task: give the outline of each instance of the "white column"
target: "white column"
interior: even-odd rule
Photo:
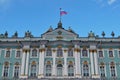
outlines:
[[[75,48],[74,52],[75,58],[75,75],[77,78],[81,78],[81,74],[80,65],[80,51],[79,53],[80,49],[79,48]]]
[[[26,54],[25,49],[22,54],[22,57],[21,68],[20,78],[24,78],[24,74],[25,66],[25,58]]]
[[[94,51],[94,57],[95,69],[96,78],[100,78],[98,70],[98,60],[97,55],[97,51]]]
[[[54,48],[52,51],[53,61],[52,72],[52,76],[55,77],[56,75],[56,65],[55,65],[56,63],[55,59],[56,55],[56,50]]]
[[[94,73],[95,75],[94,70],[94,66],[93,57],[94,59],[93,54],[94,54],[92,50],[90,50],[90,56],[91,68],[91,74],[94,79]]]
[[[40,72],[41,68],[41,50],[39,50],[39,69],[38,74],[38,78],[42,78],[40,77],[41,75],[41,70]]]
[[[25,71],[25,75],[27,79],[28,75],[28,71],[29,67],[28,68],[29,62],[29,55],[30,53],[29,52],[31,51],[27,50],[26,62]]]
[[[44,57],[45,49],[43,48],[39,50],[41,51],[39,57],[40,55],[39,62],[39,74],[38,78],[43,78],[44,76]]]
[[[77,64],[78,68],[78,77],[81,78],[81,69],[80,64],[81,66],[80,61],[80,50],[79,48],[77,57],[78,61],[77,62],[78,66]]]
[[[66,77],[68,73],[67,68],[67,50],[65,49],[63,53],[64,59],[64,76]]]

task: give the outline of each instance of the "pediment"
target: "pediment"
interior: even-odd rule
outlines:
[[[71,31],[66,30],[63,28],[56,28],[55,30],[47,32],[42,35],[42,38],[48,40],[74,40],[79,36],[77,34]]]

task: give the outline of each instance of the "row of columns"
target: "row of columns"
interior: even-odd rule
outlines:
[[[90,58],[91,66],[91,70],[92,78],[100,78],[99,72],[98,69],[98,61],[97,54],[97,50],[90,50]]]
[[[28,69],[29,63],[29,58],[30,50],[27,49],[23,50],[23,52],[21,65],[21,69],[20,78],[28,78],[28,71],[29,67]],[[92,78],[99,78],[98,67],[97,51],[95,50],[90,50],[90,55],[91,69]],[[81,71],[80,56],[80,49],[76,47],[75,48],[74,52],[75,58],[75,77],[77,78],[81,78]],[[39,58],[39,67],[38,74],[38,78],[43,78],[44,76],[44,59],[45,49],[43,48],[44,49],[40,49]],[[56,57],[56,51],[51,52],[53,53],[52,57],[53,55],[53,60],[52,75],[53,77],[56,76],[56,63],[55,59],[56,61],[55,55]],[[64,55],[64,74],[63,72],[64,78],[66,75],[66,78],[68,74],[67,69],[67,52],[64,52],[63,57]]]

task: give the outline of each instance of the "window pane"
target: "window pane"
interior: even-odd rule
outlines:
[[[83,64],[83,75],[84,77],[88,77],[89,75],[89,69],[88,64]]]
[[[9,66],[7,65],[5,65],[4,68],[3,77],[8,77]]]
[[[68,68],[68,76],[74,76],[74,70],[73,65],[69,65]]]
[[[100,65],[100,73],[101,77],[105,77],[105,69],[104,65]]]
[[[32,57],[37,57],[37,51],[38,50],[34,49],[32,51]]]
[[[109,51],[109,57],[113,57],[113,51]]]
[[[63,55],[62,49],[61,48],[57,50],[57,57],[62,57]]]
[[[46,54],[46,56],[52,56],[52,50],[51,49],[47,49]]]
[[[6,51],[6,57],[10,57],[10,51]]]
[[[52,73],[51,66],[51,65],[46,65],[46,76],[51,76],[51,71]]]
[[[18,79],[19,75],[19,66],[15,66],[14,71],[14,77],[17,77]]]
[[[19,51],[17,51],[16,56],[16,57],[20,57],[21,52]]]
[[[31,75],[30,73],[31,77],[36,77],[36,65],[31,65]]]
[[[103,57],[103,51],[99,51],[99,57]]]
[[[68,51],[68,56],[71,57],[73,56],[73,51],[74,50],[70,49]]]
[[[88,55],[87,50],[82,50],[82,56],[84,57],[88,57]]]

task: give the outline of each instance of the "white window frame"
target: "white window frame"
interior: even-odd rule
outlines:
[[[15,58],[21,58],[22,54],[22,50],[21,49],[19,50],[15,50]],[[17,57],[17,51],[20,51],[20,57]]]
[[[0,47],[0,56],[1,58],[2,49]]]
[[[82,48],[80,52],[81,54],[81,58],[89,58],[89,52],[90,54],[89,49],[86,49],[87,51],[87,56],[83,56],[82,53],[82,52],[84,49]]]
[[[67,51],[67,57],[74,57],[74,50],[75,49],[71,48],[73,52],[73,56],[68,56],[69,55],[68,52],[70,49],[68,47]]]
[[[4,67],[5,67],[5,64],[3,65],[3,68],[2,68],[2,77],[4,77]],[[9,64],[8,66],[9,68],[8,68],[8,77],[9,77],[9,70],[10,70],[10,62],[8,62]],[[5,62],[4,62],[5,63]]]
[[[103,49],[101,50],[96,51],[98,52],[98,58],[104,58],[104,50]],[[103,57],[100,57],[99,55],[99,51],[102,51],[103,55]]]
[[[10,50],[6,49],[5,50],[4,58],[11,58],[12,50],[13,49],[8,49]],[[10,57],[6,57],[6,55],[7,51],[10,51]]]
[[[29,73],[28,74],[30,75],[27,75],[31,77],[31,68],[33,60],[32,62],[31,60],[31,63],[29,67]],[[37,61],[34,62],[36,62],[36,78],[38,74],[38,70],[37,69],[39,69],[39,65],[37,65]]]
[[[39,52],[39,50],[37,48],[32,48],[30,51],[30,58],[38,58]],[[32,56],[32,51],[35,49],[37,50],[37,56]]]
[[[111,74],[111,67],[110,69],[111,65],[111,62],[109,62],[109,65],[110,77],[112,77]],[[115,70],[116,77],[115,75],[116,78],[117,76],[116,65],[114,61],[115,66],[114,64]]]
[[[45,64],[45,71],[44,72],[46,77],[51,77],[52,75],[52,64],[50,64],[51,66],[51,76],[46,76],[46,68],[47,64]]]
[[[52,48],[50,48],[51,52],[51,56],[47,56],[47,51],[49,48],[44,49],[46,50],[45,53],[45,57],[52,57],[53,56],[52,52],[53,54]]]
[[[13,70],[13,78],[14,76],[15,66],[17,65],[12,66],[14,67]],[[19,74],[18,79],[20,76],[20,65],[18,65],[19,67]]]
[[[106,66],[104,61],[104,65],[105,73],[105,77],[107,77],[106,70]],[[100,66],[102,65],[99,65],[99,72],[100,70]]]
[[[120,48],[118,51],[118,58],[120,58]]]
[[[114,49],[110,50],[108,50],[108,56],[109,58],[114,58],[115,57],[114,54]],[[113,55],[113,57],[110,57],[109,54],[110,51],[112,51]]]
[[[88,77],[90,77],[91,73],[90,75],[90,70],[91,68],[88,61],[87,60],[88,64],[89,72],[89,76],[87,76]],[[82,70],[82,76],[85,77],[86,78],[83,73],[83,69],[84,61],[82,63],[82,67],[81,70],[82,68],[81,72]]]
[[[64,52],[63,48],[58,48],[56,50],[56,57],[64,57],[64,53],[63,50]],[[62,51],[62,56],[57,56],[58,55],[57,51],[58,53],[58,49],[61,49]]]

